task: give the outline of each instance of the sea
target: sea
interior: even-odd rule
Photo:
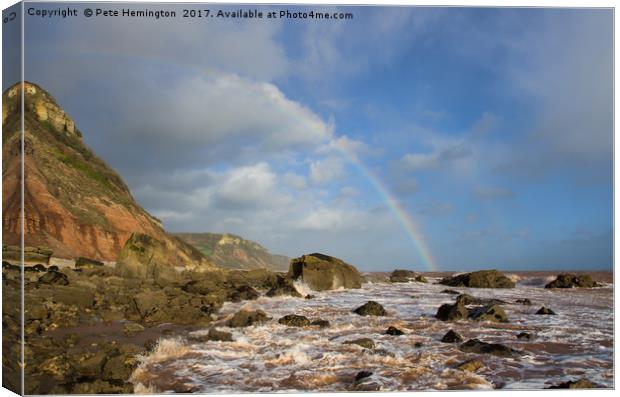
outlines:
[[[496,289],[453,288],[436,284],[441,275],[427,275],[428,283],[411,282],[405,283],[367,282],[362,288],[319,292],[312,291],[302,284],[296,284],[301,293],[315,295],[313,299],[286,297],[267,298],[224,304],[213,326],[233,334],[234,342],[192,342],[192,336],[206,334],[209,330],[199,330],[187,335],[160,339],[154,350],[140,358],[140,363],[132,377],[136,393],[188,392],[211,393],[382,391],[462,390],[491,389],[543,389],[566,381],[586,379],[603,388],[614,388],[613,369],[613,277],[608,272],[600,289],[545,289],[544,285],[555,278],[553,273],[516,273],[505,273],[516,282],[516,289]],[[455,296],[441,292],[448,288],[477,297],[502,299],[509,323],[461,321],[452,323],[440,321],[434,317],[440,305],[454,302]],[[500,343],[523,352],[519,357],[508,358],[461,352],[458,344],[440,342],[450,328],[462,335],[465,340],[476,338],[487,343]],[[263,324],[242,328],[225,327],[226,320],[240,309],[263,310],[272,320]],[[330,321],[330,327],[290,327],[278,324],[277,320],[290,313]],[[370,300],[380,303],[388,311],[385,317],[359,316],[352,311]],[[456,369],[458,364],[473,358],[481,359],[484,366],[474,373]],[[369,337],[375,344],[374,350],[343,342]],[[390,325],[405,332],[400,336],[391,336],[384,333]],[[550,307],[557,315],[535,315],[542,306]],[[532,340],[517,339],[520,332],[532,333]],[[532,301],[532,306],[519,305],[516,300],[526,298]]]

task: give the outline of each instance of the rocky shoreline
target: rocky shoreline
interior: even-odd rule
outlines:
[[[194,331],[207,330],[200,340],[232,341],[231,334],[219,330],[212,325],[222,324],[217,312],[225,301],[236,302],[283,295],[303,297],[293,284],[294,278],[301,278],[316,289],[359,288],[363,280],[354,267],[334,258],[317,253],[293,260],[292,273],[275,273],[264,270],[165,273],[154,270],[149,277],[128,276],[123,266],[114,268],[85,258],[78,260],[73,268],[39,265],[28,267],[25,276],[26,394],[52,394],[133,393],[133,385],[128,381],[139,362],[139,356],[150,353],[162,337],[186,336]],[[445,304],[438,308],[436,316],[441,321],[476,321],[509,322],[500,300],[483,300],[467,294],[458,294],[454,304]],[[230,328],[251,326],[266,321],[276,321],[289,327],[329,327],[329,321],[291,314],[278,319],[269,319],[265,313],[240,311],[224,324]],[[440,283],[450,287],[495,288],[511,288],[510,281],[500,272],[483,271],[441,279]],[[464,341],[461,336],[450,331],[444,337],[446,343],[461,343],[460,350],[507,357],[521,353],[502,345],[490,344],[474,339]],[[17,301],[21,274],[19,267],[3,261],[3,286],[6,297],[5,302]],[[19,334],[19,312],[5,307],[5,346]],[[383,316],[386,312],[378,302],[371,301],[351,310],[362,316]],[[580,287],[593,280],[571,275],[559,275],[549,288],[555,285]],[[420,275],[399,270],[383,281],[393,283],[413,281],[426,282]],[[5,378],[18,375],[19,365],[7,362],[5,353]],[[474,370],[479,364],[474,361],[458,364],[465,370]],[[369,339],[345,342],[367,347],[374,343]],[[391,326],[384,333],[395,336],[402,335],[402,331]],[[585,387],[587,380],[579,380],[568,387]],[[540,314],[552,314],[547,307]],[[362,374],[356,383],[367,377]]]

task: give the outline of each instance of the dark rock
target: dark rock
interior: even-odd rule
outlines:
[[[325,328],[330,327],[330,323],[328,320],[318,319],[311,322],[310,325],[314,326],[318,326],[320,328]]]
[[[577,389],[596,388],[600,388],[600,386],[586,379],[578,379],[580,380],[563,382],[559,384],[548,387],[548,389]]]
[[[407,270],[397,269],[392,272],[389,279],[391,283],[405,283],[415,279],[415,278],[417,274],[411,270]]]
[[[266,294],[269,297],[280,296],[284,295],[296,297],[300,297],[302,296],[296,289],[292,280],[288,278],[278,275],[274,285]]]
[[[589,275],[560,274],[559,274],[555,280],[547,284],[544,288],[590,288],[599,287],[600,285],[595,282]]]
[[[368,302],[354,310],[354,313],[364,316],[370,316],[368,315],[377,316],[385,316],[386,312],[382,305],[374,301],[368,301]]]
[[[56,271],[48,271],[38,279],[38,284],[54,285],[58,285],[65,286],[69,284],[69,280],[67,276],[63,273]]]
[[[538,315],[556,315],[556,313],[551,309],[544,306],[543,306],[535,313]]]
[[[397,336],[404,335],[404,332],[401,330],[393,326],[389,326],[385,333],[387,335]]]
[[[326,255],[317,253],[309,254],[291,260],[288,276],[294,280],[302,279],[310,288],[316,291],[328,290],[342,288],[361,288],[362,278],[357,269],[353,266],[339,259]]]
[[[362,347],[368,349],[373,349],[375,348],[375,344],[373,340],[369,338],[359,338],[361,339],[357,339],[343,342],[345,344],[354,344]]]
[[[98,267],[104,266],[104,263],[96,260],[83,257],[79,257],[76,261],[75,263],[75,267],[77,268]]]
[[[233,338],[231,333],[230,332],[220,331],[214,328],[210,328],[208,334],[208,336],[209,340],[213,341],[228,342],[233,342]]]
[[[48,267],[48,271],[59,271],[59,267],[55,265],[52,265]]]
[[[123,332],[126,336],[130,337],[139,332],[141,332],[145,330],[145,329],[142,325],[135,323],[131,322],[127,322],[123,327]]]
[[[459,295],[456,299],[456,303],[461,302],[465,305],[484,305],[488,306],[495,305],[507,304],[507,302],[497,299],[479,298],[465,293]]]
[[[457,365],[456,368],[462,371],[473,372],[474,372],[484,367],[484,366],[483,362],[478,359],[471,359],[466,361],[465,361]]]
[[[469,311],[469,318],[475,321],[485,321],[506,323],[509,322],[508,318],[504,310],[500,306],[497,305],[487,306],[475,308]]]
[[[446,290],[442,290],[441,293],[449,294],[454,295],[460,295],[461,293],[457,291],[449,289],[444,289]]]
[[[373,375],[373,372],[369,371],[361,371],[357,373],[355,377],[355,381],[358,382],[363,379],[367,378]]]
[[[424,283],[428,283],[428,281],[425,277],[421,275],[417,275],[415,278],[416,283],[417,282]]]
[[[278,323],[289,326],[296,327],[303,327],[308,326],[310,325],[310,321],[307,317],[299,315],[291,314],[283,317],[278,320]]]
[[[229,293],[228,298],[233,302],[239,302],[245,300],[254,300],[260,297],[260,295],[255,289],[248,285],[242,285],[232,289]]]
[[[471,339],[466,342],[460,345],[460,350],[464,352],[482,354],[489,354],[501,357],[516,357],[522,354],[520,351],[511,348],[507,346],[501,344],[489,343],[483,342],[477,339]]]
[[[47,270],[45,266],[42,264],[36,264],[32,266],[25,266],[24,269],[26,271],[40,272],[44,272]]]
[[[20,271],[20,266],[14,265],[7,261],[2,261],[2,268],[7,270]]]
[[[228,326],[233,328],[240,327],[245,327],[264,322],[268,320],[266,313],[261,310],[253,311],[245,310],[241,310],[234,314],[232,318],[228,322]]]
[[[456,287],[485,288],[514,288],[515,284],[507,277],[501,273],[495,270],[484,270],[475,272],[468,273],[442,279],[439,283],[445,285]]]
[[[530,340],[534,337],[529,333],[525,332],[522,332],[517,335],[517,337],[518,339],[523,340]]]
[[[459,343],[463,341],[464,340],[462,336],[456,332],[452,330],[450,330],[442,337],[441,342],[446,343]]]
[[[440,320],[445,321],[456,321],[460,320],[467,319],[469,312],[463,303],[457,303],[453,304],[444,304],[440,306],[437,312],[435,317]]]
[[[309,294],[305,296],[305,299],[309,300],[317,298],[315,297],[317,296],[310,294]]]
[[[515,301],[515,303],[527,306],[531,306],[532,304],[531,300],[526,298],[522,299],[519,299]]]
[[[415,342],[414,345],[415,348],[421,348],[423,345],[423,343],[421,342]]]

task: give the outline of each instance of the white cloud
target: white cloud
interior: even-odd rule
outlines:
[[[282,180],[285,185],[293,189],[299,190],[303,190],[307,187],[306,178],[303,176],[292,172],[288,172],[283,175]]]
[[[319,208],[306,216],[299,224],[299,228],[313,230],[333,230],[341,228],[345,222],[345,217],[343,211],[338,209],[324,208]]]
[[[334,157],[328,157],[323,159],[310,162],[310,177],[311,181],[317,184],[325,184],[337,180],[345,175],[344,165],[341,159]]]
[[[407,153],[402,157],[401,162],[406,169],[413,171],[418,171],[432,169],[450,165],[461,160],[468,158],[473,154],[472,150],[465,143],[458,143],[434,148],[433,152],[427,153]]]

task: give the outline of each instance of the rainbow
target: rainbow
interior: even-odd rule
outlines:
[[[438,271],[438,268],[429,248],[419,228],[407,212],[402,207],[398,201],[390,191],[372,171],[352,152],[342,147],[337,148],[351,164],[355,166],[362,175],[366,178],[381,197],[409,237],[422,259],[424,265],[428,271]]]

